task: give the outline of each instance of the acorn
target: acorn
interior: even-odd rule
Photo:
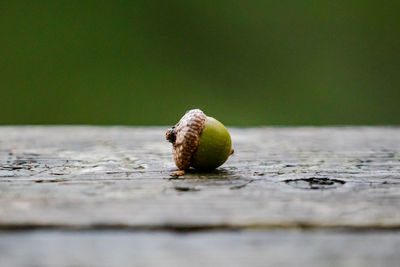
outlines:
[[[207,116],[199,109],[193,109],[186,112],[186,113],[175,126],[167,130],[166,135],[166,139],[172,143],[174,161],[177,167],[181,170],[186,170],[192,167],[201,171],[210,171],[222,165],[233,152],[230,134],[224,125],[214,118]]]

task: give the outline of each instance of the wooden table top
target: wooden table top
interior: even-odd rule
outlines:
[[[170,144],[164,140],[165,127],[9,126],[0,128],[0,266],[68,266],[73,265],[122,266],[188,266],[212,265],[247,266],[283,266],[295,264],[317,266],[393,266],[400,260],[400,127],[286,127],[230,128],[235,153],[222,167],[211,173],[187,172],[183,177],[173,178],[170,173],[176,169],[173,163]]]

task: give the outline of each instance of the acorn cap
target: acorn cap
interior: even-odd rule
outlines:
[[[199,145],[200,140],[200,136],[205,126],[206,116],[200,109],[194,109],[187,112],[176,125],[171,128],[167,130],[166,135],[167,140],[172,143],[173,147],[173,155],[175,163],[178,168],[182,170],[190,168],[192,156],[197,149]]]

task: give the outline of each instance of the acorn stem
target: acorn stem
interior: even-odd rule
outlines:
[[[174,144],[176,140],[176,132],[173,126],[172,128],[168,129],[166,133],[166,138],[170,143]]]

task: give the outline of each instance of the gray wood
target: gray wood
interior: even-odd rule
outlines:
[[[236,153],[216,172],[208,174],[192,172],[174,180],[170,175],[175,168],[173,163],[170,144],[164,140],[165,127],[136,128],[132,127],[87,127],[59,126],[55,127],[28,126],[24,127],[0,127],[0,229],[60,228],[83,229],[163,229],[178,230],[243,228],[247,229],[300,228],[322,229],[329,228],[341,228],[357,230],[380,229],[400,229],[400,127],[336,127],[258,128],[230,129]]]
[[[69,266],[154,266],[181,267],[227,266],[232,267],[241,266],[272,267],[299,266],[316,267],[333,266],[366,267],[370,266],[395,267],[399,266],[400,258],[400,238],[396,238],[397,233],[385,232],[350,233],[318,231],[299,231],[279,230],[281,231],[206,232],[187,234],[175,234],[168,232],[132,232],[120,231],[58,232],[40,231],[16,233],[0,233],[0,265],[9,267],[18,266],[58,267]]]
[[[400,127],[359,127],[235,128],[231,129],[235,153],[226,164],[213,173],[190,172],[179,178],[170,177],[174,168],[170,144],[164,140],[165,127],[150,127],[146,128],[124,127],[25,126],[21,127],[0,127],[0,266],[334,266],[398,266],[400,259]]]

